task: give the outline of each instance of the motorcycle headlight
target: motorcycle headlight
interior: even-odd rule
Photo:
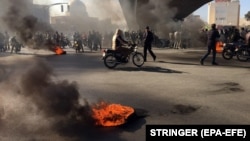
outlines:
[[[226,43],[223,43],[223,47],[227,46],[226,45]]]

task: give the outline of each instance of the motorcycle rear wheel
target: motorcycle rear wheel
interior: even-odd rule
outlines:
[[[132,57],[132,61],[135,66],[139,67],[143,66],[144,62],[144,58],[142,53],[137,53],[139,52],[135,53]]]
[[[117,66],[117,62],[116,57],[112,54],[107,54],[104,58],[104,64],[107,68],[112,69],[116,67]]]
[[[249,52],[245,50],[239,50],[237,54],[237,59],[242,62],[246,62],[247,61],[249,56],[250,56]]]
[[[225,49],[224,51],[223,49],[222,56],[225,60],[231,60],[233,57],[233,52],[229,49]]]

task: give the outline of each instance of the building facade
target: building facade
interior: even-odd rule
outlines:
[[[217,25],[226,26],[234,26],[238,27],[239,26],[240,10],[240,4],[239,0],[215,0],[215,2],[210,2],[208,5],[208,24],[216,23]]]
[[[50,19],[50,24],[65,24],[63,23],[67,22],[67,18],[70,14],[70,5],[69,7],[68,3],[56,3],[51,5],[50,5],[49,9]]]

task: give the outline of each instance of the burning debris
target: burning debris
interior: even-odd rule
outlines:
[[[10,63],[11,68],[7,68],[3,75],[6,75],[0,83],[1,92],[0,99],[0,138],[6,135],[13,137],[8,137],[8,139],[15,140],[20,135],[25,138],[20,141],[27,140],[26,136],[31,138],[30,139],[47,141],[47,139],[43,139],[43,137],[53,138],[54,140],[67,141],[72,141],[72,138],[81,138],[90,136],[94,136],[104,128],[99,128],[100,126],[111,127],[122,125],[126,123],[131,123],[128,119],[135,114],[135,110],[131,107],[119,104],[115,104],[104,102],[99,102],[96,104],[89,104],[88,101],[81,97],[79,92],[77,82],[70,82],[66,80],[59,80],[56,78],[52,68],[42,59],[35,57],[29,57],[23,60],[16,55],[17,59],[8,59],[8,63]]]
[[[1,18],[4,23],[7,27],[11,31],[13,35],[23,46],[28,47],[34,49],[42,49],[52,51],[56,53],[57,55],[62,54],[66,54],[66,53],[60,46],[61,50],[60,48],[56,46],[60,45],[57,43],[52,39],[53,35],[48,35],[56,31],[47,23],[39,21],[38,18],[33,15],[31,11],[32,7],[32,3],[31,3],[27,0],[19,1],[21,0],[11,0],[5,2],[8,3],[9,7]],[[52,38],[47,38],[47,37],[51,37]],[[43,37],[40,36],[43,35]]]
[[[92,116],[95,120],[96,125],[101,126],[107,126],[105,127],[113,126],[117,126],[125,124],[127,119],[135,112],[133,108],[128,106],[124,106],[120,104],[109,104],[105,102],[102,102],[96,105],[92,108],[93,113]]]
[[[10,2],[10,6],[8,10],[2,19],[8,27],[8,28],[14,32],[15,32],[16,36],[18,36],[22,42],[23,42],[27,45],[32,45],[33,43],[33,42],[32,38],[35,32],[40,30],[38,26],[38,22],[37,18],[29,14],[30,13],[26,11],[24,11],[28,9],[26,2],[27,1],[22,2],[17,0],[11,0]]]
[[[60,46],[55,46],[54,52],[58,55],[66,54],[66,50],[65,52]]]

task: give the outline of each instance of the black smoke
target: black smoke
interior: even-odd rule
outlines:
[[[95,126],[94,122],[91,116],[92,112],[91,107],[87,100],[80,96],[78,86],[76,82],[70,82],[66,80],[59,80],[54,73],[50,65],[43,60],[38,58],[29,57],[25,59],[17,58],[9,61],[8,65],[5,65],[6,70],[0,74],[7,76],[0,83],[1,92],[0,101],[0,139],[5,138],[9,140],[15,140],[18,138],[21,140],[51,140],[52,137],[56,140],[70,141],[76,139],[82,139],[94,136],[99,131]],[[23,66],[26,66],[24,70]]]
[[[90,125],[95,125],[91,121],[91,109],[86,100],[83,106],[80,103],[80,96],[77,84],[76,82],[70,82],[66,80],[53,80],[53,72],[50,66],[43,61],[37,60],[35,64],[26,72],[22,76],[20,79],[20,94],[26,97],[32,101],[37,107],[44,116],[50,118],[55,119],[55,123],[52,127],[57,130],[62,131],[69,128],[63,124],[69,125],[73,123],[77,125],[83,126],[83,128]]]
[[[31,13],[34,8],[31,0],[21,0],[23,1],[17,0],[5,0],[2,2],[1,0],[1,4],[8,6],[3,11],[1,18],[1,22],[4,26],[5,27],[5,31],[10,31],[11,35],[16,37],[22,44],[28,47],[35,48],[41,48],[46,49],[50,48],[50,46],[46,46],[46,44],[37,43],[34,39],[35,34],[39,32],[43,32],[45,33],[50,31],[53,32],[53,30],[49,24],[41,21]]]
[[[192,14],[182,20],[178,20],[174,18],[178,11],[179,10],[175,7],[170,7],[169,4],[170,4],[172,0],[140,0],[142,1],[138,1],[136,12],[137,22],[139,27],[143,29],[147,26],[150,26],[160,38],[169,39],[169,33],[172,32],[172,33],[176,31],[181,32],[182,32],[182,35],[183,39],[190,40],[192,45],[196,47],[199,46],[203,46],[200,41],[200,33],[201,29],[205,26],[205,24],[201,19],[193,17],[193,15]]]

